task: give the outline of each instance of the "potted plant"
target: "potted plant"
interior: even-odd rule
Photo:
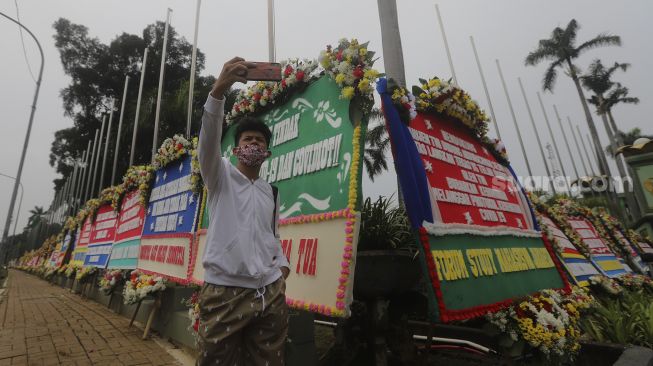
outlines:
[[[354,286],[354,293],[356,298],[374,298],[385,297],[408,290],[419,281],[421,273],[420,264],[417,257],[418,253],[415,239],[404,208],[393,203],[392,197],[380,196],[374,203],[369,197],[364,201],[361,212],[361,221],[359,241],[358,245]]]

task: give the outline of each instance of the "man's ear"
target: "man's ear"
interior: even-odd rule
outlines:
[[[270,157],[272,154],[271,150],[267,150],[266,153],[267,153],[266,157]]]
[[[237,147],[232,148],[232,152],[235,156],[236,155],[240,148],[241,147],[235,146]]]

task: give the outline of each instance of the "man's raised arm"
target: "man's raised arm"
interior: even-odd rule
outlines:
[[[236,57],[224,64],[222,71],[215,82],[212,90],[204,106],[204,111],[199,139],[198,156],[202,178],[210,191],[217,192],[220,178],[224,171],[224,167],[221,157],[221,152],[222,124],[224,113],[224,93],[236,82],[246,83],[247,69],[254,67],[254,64],[250,63],[239,57]]]

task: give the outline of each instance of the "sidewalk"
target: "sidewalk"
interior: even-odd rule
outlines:
[[[33,276],[17,270],[10,270],[8,281],[4,294],[0,295],[0,366],[11,365],[180,365],[177,361],[160,346],[152,340],[141,341],[142,331],[135,327],[128,328],[129,320],[112,312],[101,305]]]

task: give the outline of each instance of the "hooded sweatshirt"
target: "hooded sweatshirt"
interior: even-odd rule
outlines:
[[[275,210],[274,196],[271,185],[260,178],[252,181],[242,173],[226,158],[221,157],[222,124],[224,113],[224,98],[218,100],[209,95],[204,107],[198,150],[201,174],[208,191],[207,205],[209,213],[209,224],[205,249],[202,261],[205,270],[204,281],[215,285],[230,286],[258,289],[272,283],[282,276],[280,267],[289,267],[289,263],[283,253],[278,234],[278,196]]]

